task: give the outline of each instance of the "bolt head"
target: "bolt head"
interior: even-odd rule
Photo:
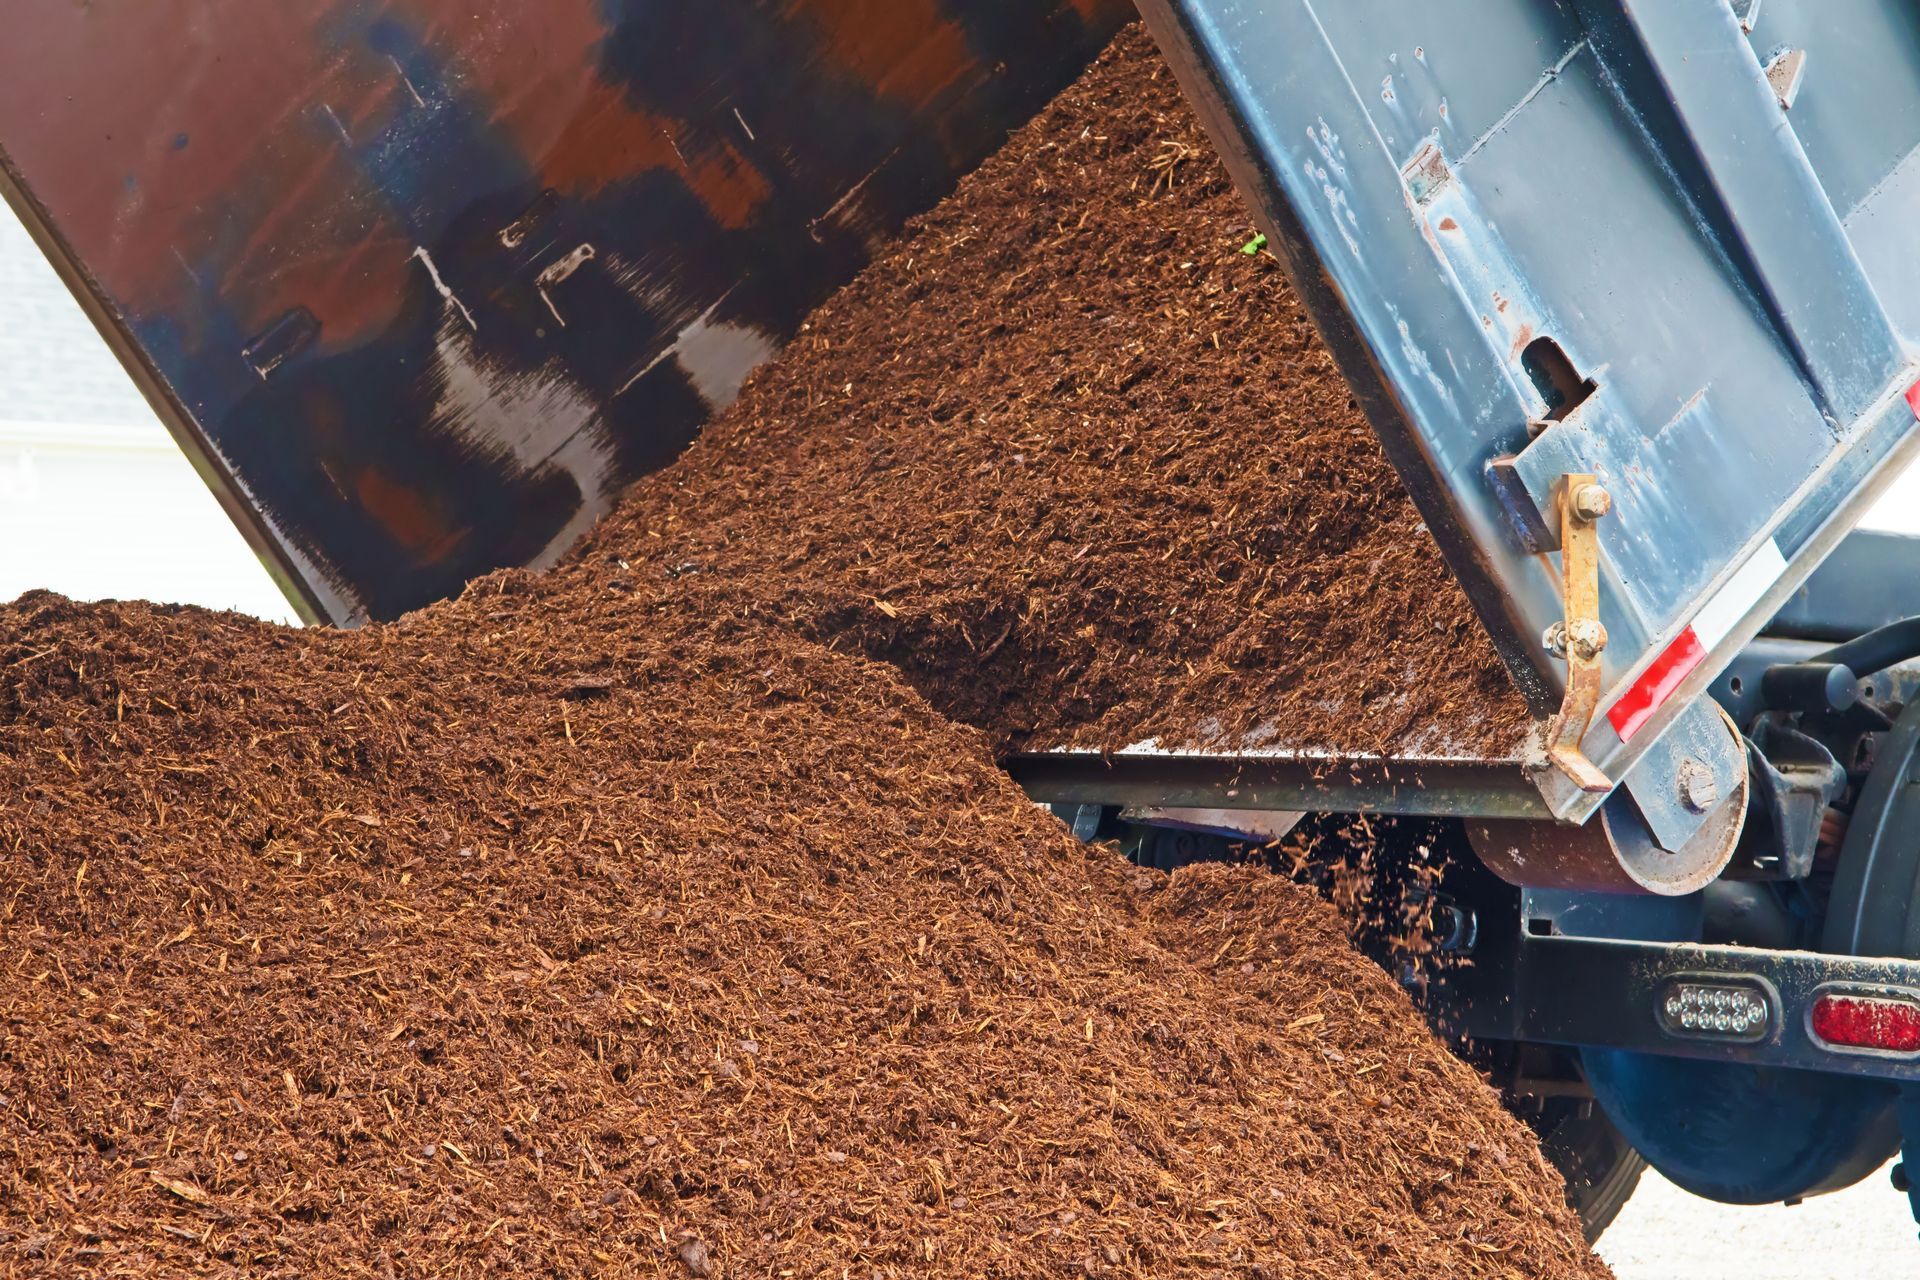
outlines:
[[[1573,512],[1582,520],[1590,522],[1598,520],[1610,512],[1612,499],[1609,492],[1599,484],[1589,483],[1580,486],[1572,495]]]
[[[1554,657],[1565,658],[1567,650],[1567,634],[1564,622],[1556,621],[1544,630],[1542,637],[1543,647]]]
[[[1607,648],[1608,636],[1604,626],[1596,620],[1582,620],[1573,626],[1568,635],[1568,646],[1576,657],[1584,661],[1591,661]]]
[[[1697,814],[1705,814],[1720,800],[1719,787],[1710,769],[1700,762],[1688,757],[1680,765],[1678,781],[1678,792],[1681,803],[1689,810]]]

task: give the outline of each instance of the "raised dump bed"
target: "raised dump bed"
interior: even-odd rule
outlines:
[[[0,185],[82,297],[182,443],[308,617],[342,623],[398,616],[496,568],[553,561],[608,509],[624,483],[670,459],[764,359],[910,215],[928,207],[1075,76],[1134,9],[1127,0],[966,3],[725,0],[703,5],[333,0],[264,9],[245,0],[164,0],[137,6],[38,5],[14,14],[0,57]]]
[[[623,482],[668,458],[827,292],[1077,69],[1124,15],[1119,4],[894,6],[884,22],[843,5],[741,6],[735,22],[573,8],[474,12],[339,1],[273,20],[55,7],[29,16],[0,90],[0,141],[9,191],[305,609],[336,621],[397,614],[496,566],[550,561],[604,509]],[[1845,17],[1811,5],[1439,3],[1414,10],[1195,0],[1146,6],[1280,255],[1543,732],[1532,746],[1546,812],[1575,821],[1594,811],[1840,537],[1911,447],[1913,264],[1902,234],[1920,194],[1912,15],[1895,0],[1849,0]],[[1561,716],[1566,665],[1542,640],[1565,616],[1559,491],[1585,476],[1606,514],[1579,528],[1577,563],[1604,637]],[[1524,755],[1519,744],[1456,725],[1412,746],[1348,734],[1343,753],[1457,763]],[[1296,709],[1264,726],[1233,716],[1231,744],[1315,760]],[[1445,652],[1383,664],[1397,686],[1444,678]],[[1204,399],[1146,412],[1205,415]],[[1125,746],[1108,727],[1085,747]]]

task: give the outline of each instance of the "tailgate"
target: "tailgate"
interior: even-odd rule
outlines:
[[[1570,611],[1561,492],[1591,476],[1612,502],[1596,529],[1598,618],[1606,630],[1595,695],[1573,738],[1602,776],[1583,789],[1572,770],[1548,771],[1542,788],[1558,817],[1582,819],[1787,598],[1916,449],[1914,335],[1920,332],[1920,12],[1906,0],[1427,0],[1143,0],[1142,8],[1295,278],[1383,442],[1542,720],[1561,712],[1568,670],[1544,638]]]

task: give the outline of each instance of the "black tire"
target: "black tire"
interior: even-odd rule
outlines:
[[[1541,1139],[1542,1151],[1564,1177],[1569,1204],[1577,1211],[1588,1243],[1596,1242],[1630,1199],[1648,1165],[1600,1109],[1589,1102],[1555,1098],[1534,1124]]]

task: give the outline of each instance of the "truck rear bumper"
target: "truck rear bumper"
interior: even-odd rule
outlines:
[[[1819,1033],[1816,1022],[1832,1031],[1859,1025],[1845,1020],[1846,1002],[1911,1012],[1912,1025],[1920,1027],[1920,961],[1727,946],[1521,934],[1513,965],[1481,966],[1461,980],[1460,1031],[1474,1037],[1608,1049],[1901,1081],[1920,1081],[1920,1041],[1891,1023],[1880,1037],[1912,1048],[1839,1044]],[[1699,1011],[1700,998],[1729,992],[1729,1003],[1705,1005],[1706,1026],[1683,1027],[1674,1000]],[[1751,1009],[1756,1000],[1764,1010],[1760,1021],[1746,1016],[1736,1028],[1727,1005]]]

